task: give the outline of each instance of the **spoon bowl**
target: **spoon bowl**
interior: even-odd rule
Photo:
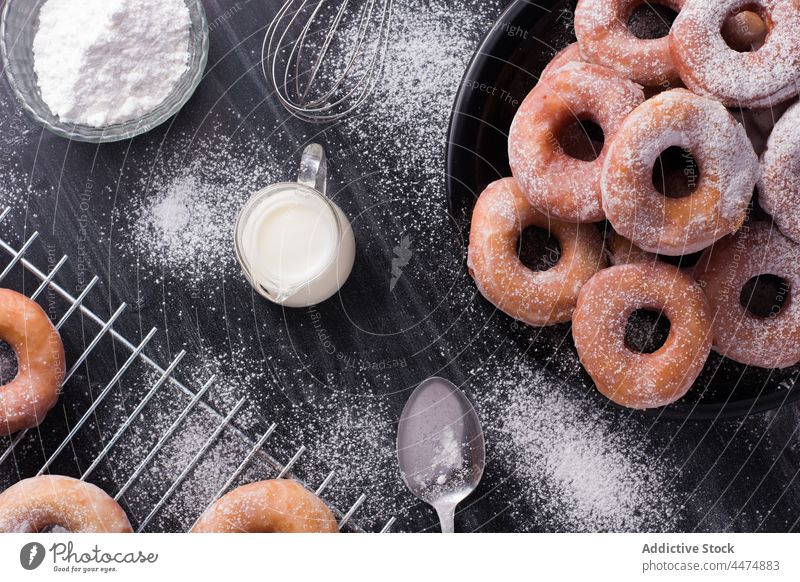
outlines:
[[[443,533],[453,533],[455,507],[478,487],[485,465],[485,442],[480,420],[474,408],[464,393],[448,380],[434,376],[424,381],[414,390],[404,408],[399,421],[397,440],[397,454],[402,478],[412,494],[435,508],[440,518]]]

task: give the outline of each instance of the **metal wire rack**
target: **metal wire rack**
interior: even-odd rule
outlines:
[[[204,409],[218,420],[216,427],[150,510],[146,517],[138,524],[137,531],[143,532],[209,450],[224,432],[231,432],[250,449],[207,505],[221,497],[257,458],[278,473],[278,478],[292,477],[322,497],[335,477],[335,471],[331,471],[315,489],[291,472],[307,449],[302,445],[286,463],[281,463],[263,447],[278,427],[275,422],[255,441],[232,422],[247,400],[240,399],[225,415],[202,399],[216,381],[212,375],[197,391],[172,376],[187,352],[180,351],[165,368],[145,353],[145,349],[158,330],[153,327],[138,344],[134,344],[113,327],[128,306],[123,302],[108,319],[102,318],[83,303],[100,280],[94,275],[78,295],[74,295],[55,282],[58,272],[69,260],[65,254],[46,272],[24,257],[40,234],[34,231],[17,250],[0,236],[0,248],[11,257],[0,274],[0,286],[14,268],[19,265],[41,282],[29,297],[35,302],[47,288],[62,298],[69,306],[55,325],[59,331],[74,314],[80,313],[100,328],[66,373],[64,385],[87,360],[103,338],[109,335],[131,353],[40,468],[37,475],[43,475],[63,451],[72,443],[73,439],[135,362],[139,359],[157,374],[157,379],[80,476],[80,480],[87,480],[125,434],[158,392],[166,386],[182,391],[190,400],[113,496],[117,501],[126,493],[187,419],[193,410]],[[367,498],[362,492],[345,512],[332,507],[337,516],[340,530],[361,531],[353,518]],[[4,451],[0,452],[0,466],[10,457],[28,431],[20,431],[12,438]],[[381,529],[381,533],[388,532],[396,521],[393,516]],[[0,214],[0,224],[12,209],[6,207]]]

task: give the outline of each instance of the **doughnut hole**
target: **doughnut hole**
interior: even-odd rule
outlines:
[[[722,36],[728,46],[735,51],[744,53],[757,51],[764,45],[770,29],[769,19],[762,9],[755,4],[742,9],[731,15],[724,21],[721,31]]]
[[[669,33],[673,23],[677,16],[677,12],[670,7],[660,4],[656,1],[647,2],[643,1],[632,10],[627,22],[627,27],[634,36],[640,39],[648,40],[666,37]]]
[[[16,354],[12,347],[4,341],[0,340],[0,386],[10,383],[18,375],[18,362]]]
[[[750,314],[763,319],[777,317],[789,303],[791,299],[791,291],[789,283],[781,277],[770,274],[763,274],[752,278],[743,286],[740,295],[740,303]]]
[[[525,267],[533,271],[547,271],[557,264],[561,256],[561,248],[557,239],[548,231],[538,227],[532,226],[523,230],[518,241],[518,256]]]
[[[629,349],[639,353],[648,354],[654,353],[666,343],[670,332],[670,321],[663,312],[642,308],[631,313],[626,324],[625,335],[625,342]]]
[[[567,124],[560,132],[558,136],[558,145],[565,154],[576,159],[588,162],[596,160],[604,147],[605,139],[604,133],[600,125],[587,117],[578,117]]]
[[[69,529],[57,524],[53,524],[45,527],[38,531],[37,533],[72,533]]]
[[[700,177],[700,168],[695,158],[688,149],[676,146],[672,146],[663,151],[654,164],[652,182],[657,191],[668,198],[682,198],[690,195],[697,189]]]

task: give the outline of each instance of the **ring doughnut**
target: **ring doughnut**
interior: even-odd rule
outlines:
[[[625,77],[646,86],[671,85],[679,79],[678,71],[674,64],[669,45],[669,38],[644,39],[636,37],[628,28],[628,22],[635,9],[647,3],[646,0],[580,0],[575,11],[575,32],[582,51],[587,61],[612,68]],[[680,12],[686,0],[658,0],[656,3]]]
[[[335,533],[339,531],[337,522],[333,514],[323,501],[296,482],[288,479],[276,479],[247,484],[227,493],[206,510],[191,531],[195,533]]]
[[[747,210],[759,173],[758,159],[744,130],[720,103],[682,89],[676,89],[660,94],[641,105],[627,118],[609,148],[602,174],[603,207],[608,218],[616,231],[645,251],[672,256],[691,254],[706,248],[720,238],[738,229],[745,219]],[[693,192],[683,198],[669,198],[661,194],[653,183],[653,167],[662,153],[674,145],[690,151],[699,166],[699,175]]]
[[[606,253],[609,265],[614,266],[633,263],[646,263],[658,261],[658,255],[642,250],[627,239],[615,232],[611,232],[606,241]]]
[[[686,0],[684,7],[674,23],[670,35],[672,55],[681,77],[686,86],[696,93],[715,98],[728,107],[757,108],[779,103],[799,93],[797,82],[800,72],[800,0],[719,0]],[[756,10],[766,25],[768,32],[762,46],[756,51],[740,52],[730,47],[723,36],[723,28],[727,19],[743,10]]]
[[[707,250],[695,270],[695,276],[704,288],[714,315],[714,348],[722,355],[743,364],[768,368],[785,368],[800,362],[800,302],[791,294],[800,288],[800,245],[785,237],[767,222],[747,224],[736,235],[723,239]],[[780,311],[771,311],[765,318],[755,315],[742,305],[742,294],[746,284],[754,278],[765,275],[778,277],[788,284],[789,294],[782,297],[785,301]]]
[[[574,62],[565,65],[537,85],[524,100],[512,123],[509,136],[509,160],[513,175],[533,206],[555,218],[570,222],[597,222],[604,219],[600,190],[600,170],[606,156],[607,145],[614,136],[627,115],[645,99],[640,86],[618,76],[612,70],[601,66]],[[589,120],[598,124],[604,132],[605,143],[596,159],[587,162],[568,155],[559,142],[559,137],[578,120]]]
[[[623,265],[601,271],[583,286],[573,318],[572,332],[580,360],[601,393],[614,402],[626,407],[640,409],[661,407],[676,401],[686,394],[703,368],[711,347],[711,317],[708,302],[701,288],[692,278],[675,267],[664,263],[655,262]],[[664,345],[652,354],[637,352],[628,347],[625,338],[628,319],[639,308],[663,312],[670,322],[670,333]]]
[[[573,62],[586,62],[581,53],[578,42],[570,44],[556,54],[547,65],[540,75],[539,81],[549,77],[566,65]]]
[[[37,426],[56,402],[65,374],[65,362],[64,349],[59,335],[47,315],[39,305],[23,295],[7,289],[0,289],[0,339],[8,344],[14,350],[18,364],[18,374],[11,382],[0,387],[0,435],[8,435],[20,430]]]
[[[594,226],[560,222],[552,219],[532,208],[512,177],[491,183],[478,199],[472,218],[468,254],[468,270],[482,295],[496,307],[510,316],[533,326],[545,326],[569,321],[575,306],[580,288],[594,273],[606,266],[602,250],[602,237]],[[547,230],[559,241],[560,255],[558,262],[548,271],[533,271],[524,266],[518,255],[518,242],[523,231],[532,226]]]
[[[761,167],[761,177],[759,183],[759,201],[762,207],[771,217],[784,234],[796,242],[800,240],[800,103],[796,103],[783,115],[775,126],[767,142],[767,147],[762,156]]]
[[[92,484],[68,477],[44,475],[20,481],[0,494],[0,533],[39,533],[54,527],[64,528],[72,533],[132,533],[132,529],[124,510],[104,491]]]

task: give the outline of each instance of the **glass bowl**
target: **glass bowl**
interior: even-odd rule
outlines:
[[[25,111],[37,122],[55,134],[73,140],[96,143],[110,142],[128,139],[146,132],[161,124],[179,111],[189,99],[201,81],[208,58],[209,36],[207,19],[201,0],[185,0],[190,12],[191,21],[189,66],[168,98],[151,112],[137,119],[103,127],[94,127],[80,124],[64,123],[52,113],[42,97],[34,70],[32,45],[38,26],[40,9],[46,0],[6,0],[0,19],[0,49],[4,71],[12,89]]]

